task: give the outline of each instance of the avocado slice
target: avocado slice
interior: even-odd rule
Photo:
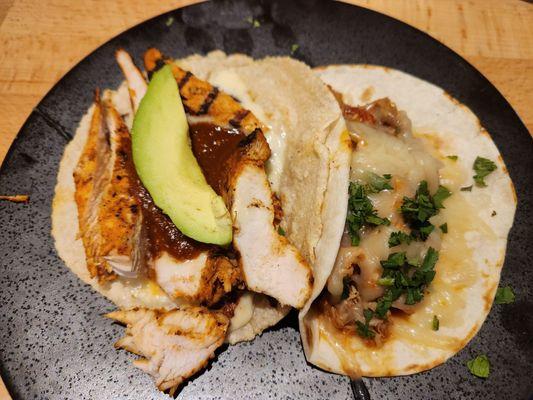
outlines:
[[[223,200],[208,184],[192,151],[190,142],[188,124],[176,81],[171,71],[171,67],[167,65],[154,74],[151,80],[134,119],[132,131],[132,149],[134,165],[143,184],[152,197],[154,202],[172,221],[183,234],[200,242],[221,245],[228,245],[232,239],[232,220]]]

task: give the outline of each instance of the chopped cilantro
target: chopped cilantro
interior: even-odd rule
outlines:
[[[427,252],[420,268],[420,271],[424,271],[424,272],[432,270],[435,266],[437,262],[439,257],[439,253],[434,248],[430,247]]]
[[[394,301],[399,298],[401,294],[401,290],[397,290],[395,286],[387,290],[383,296],[378,300],[376,308],[375,313],[377,317],[382,319],[386,319],[387,313],[391,306]]]
[[[280,226],[279,225],[277,230],[279,235],[284,236],[286,235],[286,233],[282,227]]]
[[[470,185],[470,186],[460,188],[460,191],[468,191],[470,192],[472,190],[473,186],[474,185]]]
[[[404,232],[400,231],[395,231],[397,232],[392,232],[389,238],[388,243],[389,247],[393,247],[399,245],[403,243],[409,244],[412,242],[413,238],[408,234]]]
[[[439,227],[443,233],[448,233],[448,228],[447,223],[445,223],[439,226]]]
[[[438,260],[438,252],[430,246],[420,266],[415,261],[407,259],[405,252],[399,252],[390,254],[387,260],[380,261],[384,271],[378,283],[383,286],[387,286],[387,289],[382,297],[378,299],[375,314],[379,318],[386,319],[387,313],[393,302],[399,298],[402,294],[405,295],[405,304],[410,305],[416,304],[422,300],[424,296],[424,290],[431,282],[435,276],[435,272],[434,268]]]
[[[459,158],[458,157],[457,155],[447,155],[449,156],[445,156],[449,159],[453,161],[455,161]]]
[[[168,17],[168,18],[165,23],[166,26],[169,27],[173,24],[175,20],[173,16],[172,16]]]
[[[438,315],[434,315],[433,317],[432,324],[432,330],[437,331],[438,331],[440,326],[440,322],[437,316]]]
[[[379,217],[371,202],[367,196],[363,185],[355,183],[350,183],[349,192],[349,199],[347,221],[348,229],[353,247],[359,245],[360,241],[359,233],[361,228],[366,225],[369,226],[388,225],[391,223],[388,219]]]
[[[393,189],[390,184],[391,174],[386,174],[382,176],[376,174],[369,171],[368,176],[368,183],[365,187],[366,193],[376,193],[380,192],[384,190],[389,190]]]
[[[291,54],[295,54],[295,53],[299,48],[300,46],[297,44],[292,44],[291,47]]]
[[[377,283],[382,286],[391,286],[394,284],[395,280],[393,277],[386,277],[378,279]]]
[[[445,187],[440,185],[436,192],[433,196],[433,202],[435,206],[435,208],[439,209],[444,208],[443,204],[442,204],[445,199],[451,196],[451,192]]]
[[[488,159],[478,156],[474,162],[473,167],[475,174],[473,178],[477,186],[481,187],[485,187],[487,186],[484,180],[484,178],[497,169],[496,164],[492,161]]]
[[[246,22],[247,22],[253,26],[253,28],[257,28],[261,26],[260,21],[256,19],[251,16],[246,18]]]
[[[389,255],[388,259],[384,261],[381,261],[381,265],[385,268],[398,268],[404,265],[406,260],[406,253],[404,252],[396,252],[398,253],[393,253]]]
[[[481,378],[488,378],[490,371],[490,363],[488,357],[485,355],[479,355],[474,359],[467,362],[467,366],[470,372],[474,375]]]
[[[375,337],[375,333],[373,330],[369,325],[370,321],[373,317],[375,312],[370,309],[364,309],[363,314],[365,319],[365,323],[363,323],[359,321],[356,322],[357,328],[357,333],[362,337],[367,339],[371,339]]]
[[[443,201],[451,195],[451,192],[443,186],[440,186],[433,196],[430,195],[427,182],[421,181],[414,198],[404,197],[400,210],[405,220],[412,230],[410,236],[416,240],[425,241],[429,235],[434,230],[434,226],[430,223],[429,219],[437,214],[441,208],[444,208]]]
[[[502,287],[498,288],[495,297],[495,303],[498,304],[509,304],[514,302],[515,300],[515,295],[512,288],[509,286],[507,286],[502,288]]]

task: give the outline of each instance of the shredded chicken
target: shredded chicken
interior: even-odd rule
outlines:
[[[224,340],[229,323],[229,319],[223,313],[209,310],[199,307],[191,307],[164,312],[152,310],[141,309],[110,312],[107,317],[126,325],[125,336],[116,342],[115,346],[144,357],[133,361],[134,365],[153,377],[157,386],[161,390],[173,390],[186,379],[205,367],[217,348],[221,346]]]
[[[328,86],[339,104],[343,113],[344,118],[349,121],[353,121],[368,124],[375,128],[380,129],[388,133],[396,136],[411,132],[411,122],[404,111],[399,111],[394,103],[388,98],[382,98],[363,106],[351,106],[343,102],[342,94],[336,91],[330,86]]]

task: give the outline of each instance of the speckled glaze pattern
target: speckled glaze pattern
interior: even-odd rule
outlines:
[[[0,193],[5,194],[31,194],[30,204],[0,203],[0,371],[14,399],[164,399],[169,397],[155,389],[149,377],[130,365],[131,355],[113,348],[112,343],[120,337],[123,328],[102,317],[114,307],[71,274],[56,255],[50,232],[50,209],[59,161],[65,146],[90,102],[94,88],[116,87],[122,78],[112,56],[115,49],[123,46],[138,59],[147,47],[156,45],[168,54],[179,57],[219,49],[229,52],[243,52],[256,57],[290,54],[292,44],[300,45],[293,55],[313,66],[340,63],[373,63],[400,69],[438,85],[472,108],[497,143],[515,184],[519,203],[515,224],[510,235],[508,253],[502,275],[502,285],[513,285],[518,300],[512,305],[495,305],[480,332],[465,349],[443,365],[427,372],[408,377],[364,379],[373,399],[527,399],[533,392],[533,332],[532,293],[533,271],[528,260],[531,242],[532,209],[533,143],[526,129],[508,103],[484,77],[457,55],[425,34],[388,17],[357,7],[326,1],[242,1],[209,2],[174,11],[143,23],[105,44],[85,59],[64,77],[35,109],[21,130],[2,166],[0,174]],[[208,368],[186,384],[177,396],[181,399],[352,399],[348,378],[329,374],[307,364],[303,356],[294,313],[279,326],[268,331],[252,342],[223,348]],[[481,380],[469,374],[464,363],[478,354],[488,354],[492,364],[490,379]],[[246,19],[251,16],[260,21],[260,27],[254,28]]]

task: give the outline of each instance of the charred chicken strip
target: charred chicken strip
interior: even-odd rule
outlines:
[[[173,390],[186,379],[205,367],[217,348],[223,343],[230,320],[221,312],[212,311],[199,307],[191,307],[164,312],[143,309],[139,310],[117,311],[107,314],[108,317],[126,325],[126,332],[124,337],[116,342],[115,346],[144,357],[133,362],[135,366],[152,376],[160,390]]]
[[[220,133],[230,133],[227,128],[233,128],[233,135],[243,135],[223,164],[216,167],[222,168],[225,174],[223,179],[224,185],[213,188],[224,197],[231,212],[234,224],[234,235],[233,244],[240,256],[240,263],[247,286],[251,290],[272,296],[282,303],[301,308],[310,294],[312,282],[312,270],[296,249],[286,238],[279,234],[274,223],[275,218],[273,194],[265,172],[264,163],[270,156],[270,149],[263,134],[264,127],[251,112],[242,108],[238,101],[190,73],[181,69],[155,49],[149,49],[144,56],[145,66],[150,76],[156,68],[170,64],[179,87],[185,109],[191,124],[199,118],[221,128]],[[192,126],[191,133],[194,150],[195,130]],[[206,177],[209,183],[209,173]]]
[[[128,173],[126,165],[130,156],[130,138],[128,130],[122,119],[109,100],[102,102],[97,97],[90,131],[87,141],[74,174],[76,189],[75,197],[78,206],[80,233],[85,249],[88,268],[91,276],[103,280],[111,280],[116,278],[116,271],[125,275],[134,273],[143,267],[143,247],[138,245],[142,240],[142,219],[138,200],[131,196],[132,180]]]

